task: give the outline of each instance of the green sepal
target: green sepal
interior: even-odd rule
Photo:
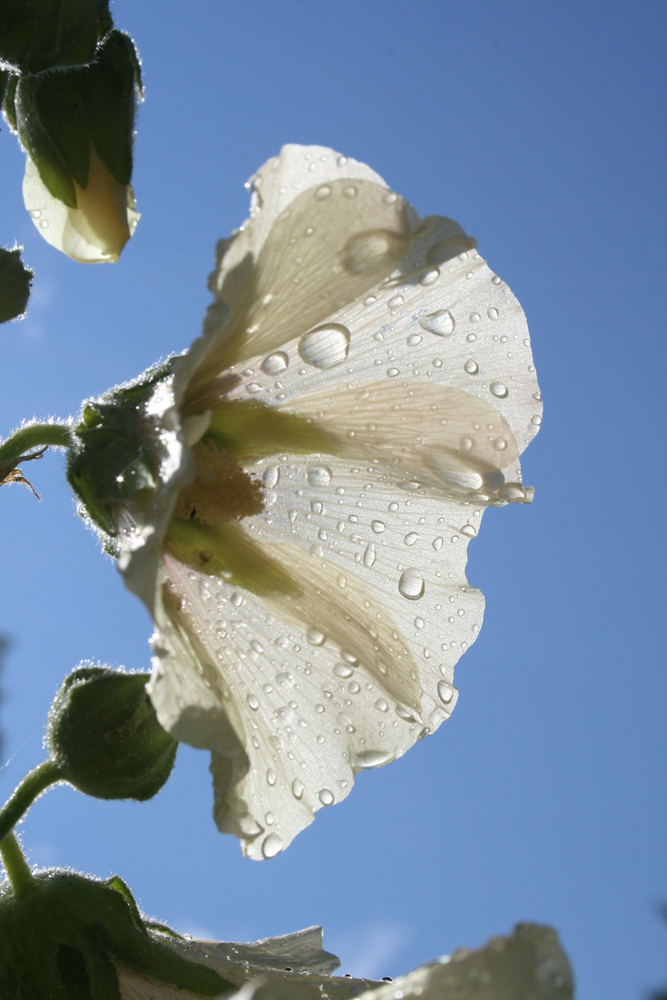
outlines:
[[[171,362],[166,362],[147,371],[135,382],[117,387],[98,399],[89,401],[84,407],[79,423],[74,429],[75,444],[68,454],[67,479],[92,521],[113,539],[117,534],[116,508],[119,502],[135,499],[142,491],[154,488],[159,478],[159,464],[154,448],[142,437],[137,419],[137,411],[151,396],[157,383],[167,378],[171,371]]]
[[[2,111],[6,120],[13,132],[17,132],[17,125],[15,101],[16,91],[19,79],[18,75],[8,75],[4,91],[4,95],[2,103]]]
[[[105,799],[132,798],[141,801],[151,798],[162,788],[172,770],[178,745],[176,740],[160,726],[145,688],[150,674],[128,674],[102,667],[82,666],[73,671],[65,680],[49,711],[45,739],[50,758],[58,767],[62,778],[86,794]]]
[[[30,74],[57,67],[72,67],[90,63],[94,58],[98,44],[112,28],[108,0],[3,0],[0,16],[0,58],[21,74]]]
[[[228,454],[235,457],[251,456],[265,456],[285,452],[304,454],[326,453],[334,455],[340,453],[342,447],[340,439],[316,424],[298,415],[284,412],[276,408],[248,400],[218,403],[213,411],[208,429],[204,439],[212,440]]]
[[[129,890],[119,878],[101,882],[61,869],[51,869],[34,875],[32,891],[17,896],[7,881],[0,888],[0,1000],[121,1000],[116,965],[208,997],[234,991],[234,987],[210,968],[190,962],[170,949],[148,932]]]
[[[33,272],[25,267],[20,258],[21,248],[12,249],[0,248],[0,323],[6,322],[22,315],[26,310],[29,297]]]

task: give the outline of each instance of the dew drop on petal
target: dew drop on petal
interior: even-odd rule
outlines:
[[[496,437],[493,442],[493,446],[495,450],[500,451],[506,450],[508,443],[506,439],[502,437]]]
[[[441,309],[431,313],[419,317],[419,324],[426,331],[439,336],[450,336],[453,332],[455,328],[455,321],[450,311]]]
[[[385,532],[385,525],[383,521],[377,520],[373,520],[371,523],[371,527],[374,533],[379,534]]]
[[[495,397],[500,398],[507,398],[509,390],[505,384],[501,382],[493,382],[490,386],[490,391]]]
[[[260,367],[265,374],[272,375],[283,371],[288,368],[289,360],[288,355],[284,352],[278,351],[265,358]]]
[[[375,703],[375,708],[384,713],[388,711],[389,706],[386,700],[379,698]]]
[[[404,543],[408,546],[412,546],[417,542],[420,537],[418,533],[414,532],[409,532],[404,538]]]
[[[323,806],[331,806],[334,802],[334,796],[332,792],[327,788],[323,788],[319,793],[318,797]]]
[[[312,466],[307,469],[307,480],[310,485],[316,487],[325,487],[330,484],[332,476],[330,469],[325,466]]]
[[[417,600],[421,598],[425,591],[425,583],[422,574],[416,568],[410,568],[403,571],[399,580],[398,587],[400,594],[407,599],[412,600]]]
[[[384,264],[389,259],[394,258],[397,262],[402,254],[405,243],[403,239],[391,231],[378,229],[366,231],[351,237],[346,244],[342,254],[342,263],[349,272],[356,275]]]
[[[464,369],[468,374],[473,375],[479,373],[479,367],[477,363],[474,359],[468,359],[464,365]]]
[[[471,538],[476,537],[477,532],[474,526],[470,524],[467,524],[460,528],[460,533],[466,536]]]
[[[271,768],[269,768],[266,773],[266,777],[267,783],[271,786],[275,786],[277,780],[277,776],[275,771]]]
[[[433,268],[425,273],[420,279],[420,284],[423,286],[427,286],[432,284],[440,277],[440,272],[438,268]]]
[[[353,674],[353,670],[348,666],[342,663],[336,663],[333,668],[333,673],[337,676],[344,679],[350,678]]]
[[[401,294],[397,294],[390,299],[387,304],[390,309],[395,309],[404,303],[404,299]]]
[[[419,345],[422,341],[422,336],[417,334],[413,334],[408,336],[406,341],[407,345],[411,347]]]
[[[280,470],[279,466],[268,466],[265,470],[262,476],[262,482],[265,487],[270,489],[275,487],[278,483],[280,476]]]
[[[376,558],[376,553],[375,546],[369,542],[364,553],[363,560],[364,565],[368,568],[372,567],[375,562]]]
[[[327,369],[342,363],[347,357],[349,348],[350,334],[347,328],[339,324],[329,324],[317,328],[305,334],[301,339],[298,347],[299,353],[304,361],[320,369]]]
[[[263,840],[262,847],[262,854],[265,859],[269,859],[274,857],[283,850],[284,846],[282,839],[277,834],[272,832]]]
[[[440,680],[437,686],[438,695],[442,702],[446,705],[450,704],[454,695],[454,688],[447,680]]]
[[[366,750],[355,754],[352,763],[355,770],[373,769],[384,765],[395,759],[395,755],[391,751],[385,750]]]
[[[357,193],[357,188],[352,185],[343,188],[343,195],[347,198],[352,198],[356,197]]]
[[[325,200],[329,198],[332,192],[331,186],[327,185],[323,185],[316,189],[314,194],[314,198],[319,201]]]
[[[310,645],[317,646],[322,646],[326,640],[325,634],[320,630],[316,628],[310,628],[307,630],[306,637],[307,641]]]
[[[292,787],[292,792],[295,798],[300,800],[302,798],[304,790],[304,785],[298,778],[293,780]]]
[[[259,707],[259,702],[257,698],[253,695],[249,694],[247,698],[247,702],[249,706],[252,710],[257,710]]]
[[[490,307],[487,311],[488,317],[493,320],[497,320],[499,317],[499,310],[494,307]]]

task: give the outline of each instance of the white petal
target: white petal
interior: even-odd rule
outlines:
[[[39,233],[48,243],[78,262],[85,263],[116,262],[125,244],[134,232],[140,216],[136,209],[131,185],[120,185],[107,171],[91,145],[91,162],[88,188],[83,192],[77,185],[78,208],[70,208],[52,195],[45,186],[33,161],[27,155],[23,191],[25,205]]]

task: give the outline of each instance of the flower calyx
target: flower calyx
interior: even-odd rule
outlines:
[[[165,936],[142,918],[132,893],[117,875],[106,881],[98,881],[64,869],[50,869],[35,874],[30,892],[17,894],[8,881],[0,887],[0,979],[2,1000],[17,1000],[24,997],[47,997],[51,1000],[98,1000],[121,1000],[118,967],[205,996],[219,996],[234,992],[235,988],[212,969],[184,958],[163,943]]]
[[[61,778],[83,793],[105,799],[131,798],[141,801],[151,798],[162,788],[172,770],[178,744],[159,724],[145,689],[150,674],[120,672],[104,667],[84,665],[71,672],[57,694],[51,707],[46,729],[46,743],[51,760],[57,765]]]

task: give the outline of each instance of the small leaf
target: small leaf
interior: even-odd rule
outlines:
[[[21,248],[12,249],[0,248],[0,324],[16,318],[25,313],[28,301],[33,273],[24,266],[20,258]]]

